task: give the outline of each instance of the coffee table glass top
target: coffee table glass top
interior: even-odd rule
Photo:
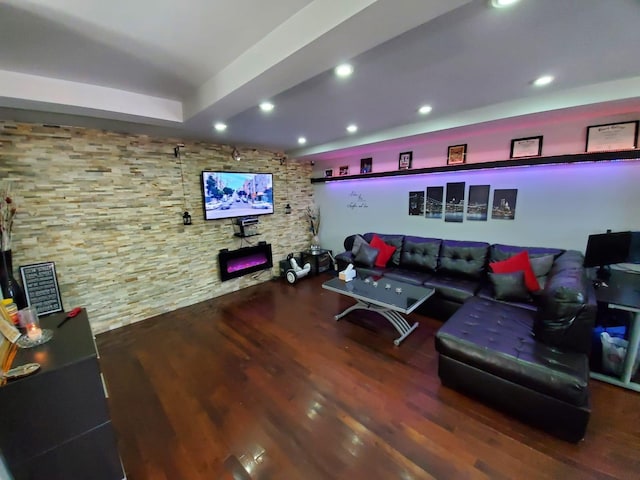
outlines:
[[[407,314],[414,310],[434,293],[434,289],[414,285],[380,277],[357,277],[347,283],[337,277],[323,283],[322,287],[328,290],[343,294],[372,304],[392,309]]]

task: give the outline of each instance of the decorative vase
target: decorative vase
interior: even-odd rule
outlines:
[[[20,309],[25,308],[27,303],[24,291],[20,285],[13,276],[12,254],[12,250],[2,250],[0,253],[0,287],[4,298],[12,298],[18,307]]]
[[[311,251],[318,251],[320,250],[319,239],[317,235],[314,235],[312,238],[312,242],[310,246]]]

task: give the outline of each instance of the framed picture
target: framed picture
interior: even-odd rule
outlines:
[[[35,306],[39,315],[45,315],[63,311],[63,307],[54,262],[45,262],[41,263],[21,266],[19,268],[25,292],[29,306]]]
[[[422,216],[424,213],[424,209],[425,191],[423,190],[421,191],[415,191],[409,192],[409,216]]]
[[[445,187],[441,186],[426,187],[426,199],[425,218],[442,218],[443,204],[444,188]]]
[[[328,178],[333,176],[333,169],[326,169],[324,173],[325,178]]]
[[[491,218],[493,219],[514,220],[516,211],[517,189],[496,189],[494,192],[492,212]]]
[[[340,166],[339,169],[339,174],[340,176],[344,176],[349,175],[349,166],[347,165],[343,166]]]
[[[541,156],[542,148],[542,144],[543,136],[536,136],[526,138],[514,139],[511,141],[510,158],[517,158]]]
[[[400,170],[404,170],[409,169],[412,167],[412,151],[408,151],[410,152],[403,152],[399,154],[399,162],[398,167]]]
[[[360,171],[361,174],[371,173],[372,171],[372,158],[364,158],[359,162],[361,162]]]
[[[603,125],[599,125],[589,126],[587,129],[586,152],[594,152],[624,150],[630,150],[637,147],[638,125],[639,121],[632,121],[630,122],[622,122]]]
[[[447,165],[454,165],[463,164],[466,162],[467,144],[462,144],[460,145],[448,146]]]
[[[465,190],[465,182],[453,182],[446,184],[445,222],[463,222]]]
[[[490,186],[488,185],[473,185],[469,187],[469,192],[467,204],[467,212],[466,219],[469,221],[487,221],[488,206]]]

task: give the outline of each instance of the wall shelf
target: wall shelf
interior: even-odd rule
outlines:
[[[312,178],[310,183],[323,183],[336,181],[365,179],[394,176],[416,175],[460,171],[500,168],[545,165],[578,163],[621,160],[640,159],[640,149],[619,151],[585,153],[540,157],[534,157],[458,165],[454,166],[441,166],[406,170],[390,171],[344,176],[317,178]]]

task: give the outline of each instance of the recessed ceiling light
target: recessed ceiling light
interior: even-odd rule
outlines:
[[[305,137],[299,137],[298,139],[298,143],[302,145],[305,144],[306,144],[307,140]]]
[[[518,0],[491,0],[491,6],[495,8],[504,8],[512,5],[516,3],[517,3]]]
[[[265,112],[269,112],[273,110],[275,105],[269,102],[262,102],[259,106],[261,110]]]
[[[358,128],[357,125],[353,124],[351,124],[347,126],[346,129],[349,133],[353,133],[357,132]]]
[[[550,75],[545,75],[536,79],[533,83],[534,86],[545,86],[551,83],[554,79],[554,77]]]
[[[422,105],[418,110],[419,113],[425,115],[431,112],[432,111],[432,107],[429,105]]]
[[[353,72],[354,71],[353,67],[349,64],[341,64],[335,68],[335,72],[337,76],[342,77],[346,77],[350,76]]]
[[[216,131],[221,132],[225,131],[227,129],[227,125],[221,122],[218,122],[214,124],[214,127]]]

